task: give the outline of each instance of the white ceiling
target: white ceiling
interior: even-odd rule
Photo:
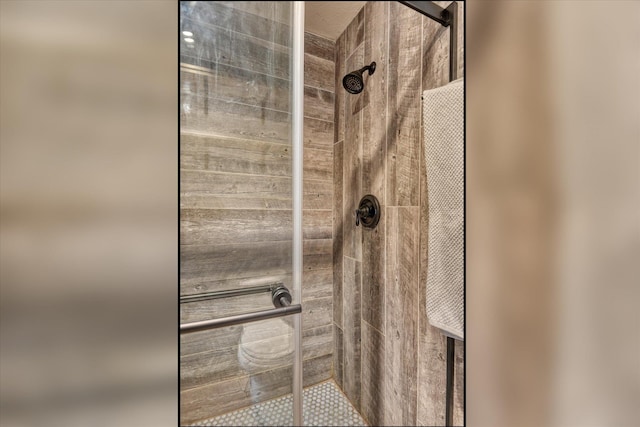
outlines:
[[[305,31],[328,38],[335,41],[342,33],[364,5],[367,1],[305,1]]]

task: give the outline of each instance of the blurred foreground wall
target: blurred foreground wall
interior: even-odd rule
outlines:
[[[640,399],[640,319],[636,313],[640,294],[638,264],[640,257],[640,178],[640,3],[619,1],[513,2],[470,1],[467,6],[467,306],[467,425],[477,426],[515,425],[522,426],[631,426],[640,424],[637,403]]]
[[[177,425],[177,417],[177,135],[177,3],[168,2],[1,1],[0,6],[0,153],[1,229],[0,248],[1,422],[3,426],[48,425]]]

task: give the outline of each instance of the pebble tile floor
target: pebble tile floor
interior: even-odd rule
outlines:
[[[305,426],[367,426],[363,419],[334,382],[331,380],[303,389],[303,418]],[[283,397],[259,403],[246,408],[225,414],[192,425],[196,426],[292,426],[292,394]]]

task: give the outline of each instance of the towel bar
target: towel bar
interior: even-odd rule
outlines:
[[[251,322],[273,318],[286,316],[302,312],[302,306],[299,304],[295,304],[278,308],[253,312],[232,316],[183,324],[180,325],[180,333],[190,333],[226,327]]]

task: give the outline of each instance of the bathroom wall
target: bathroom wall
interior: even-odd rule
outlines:
[[[449,29],[396,2],[368,2],[336,42],[336,125],[334,135],[334,272],[334,377],[342,389],[371,425],[445,425],[446,338],[428,323],[426,315],[425,287],[427,271],[427,187],[424,167],[421,94],[424,90],[448,84]],[[382,206],[382,218],[375,230],[355,226],[354,211],[364,194],[375,194]],[[454,425],[463,425],[464,366],[463,344],[456,341],[455,362]],[[342,76],[373,61],[378,64],[373,76],[365,76],[365,90],[357,95],[350,95],[341,87]],[[458,2],[460,23],[458,35],[458,77],[463,77],[463,56],[464,2]],[[437,2],[445,6],[450,2]]]
[[[291,241],[292,237],[289,49],[288,2],[182,2],[181,7],[181,29],[194,32],[195,47],[182,42],[180,63],[180,291],[181,295],[281,281],[291,288]],[[303,321],[304,381],[308,385],[330,378],[332,374],[332,200],[333,196],[334,42],[311,34],[305,34],[304,200]],[[238,365],[237,352],[242,325],[181,336],[180,372],[181,376],[181,423],[193,422],[251,404],[257,390],[250,391],[248,374]],[[181,305],[181,323],[273,307],[268,295],[264,294]],[[260,374],[265,387],[258,391],[260,401],[291,392],[291,364]]]

